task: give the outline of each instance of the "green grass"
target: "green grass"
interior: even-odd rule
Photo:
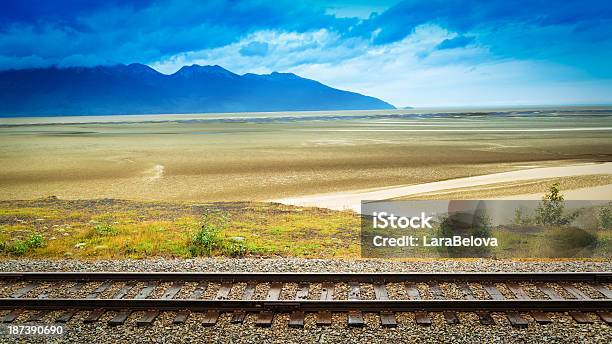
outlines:
[[[13,257],[103,259],[166,257],[226,256],[231,257],[254,256],[276,256],[318,258],[357,258],[361,256],[360,237],[360,219],[355,213],[312,208],[302,208],[269,203],[237,202],[197,204],[124,201],[67,201],[42,199],[30,201],[0,201],[0,214],[11,214],[0,218],[0,257]],[[492,248],[491,255],[498,258],[534,257],[550,248],[550,239],[544,232],[520,233],[495,229],[492,234],[503,244],[503,248]],[[594,257],[609,257],[612,253],[612,230],[596,230],[597,244]],[[440,257],[435,248],[421,246],[412,249],[408,257],[421,258]],[[417,230],[412,233],[418,237],[433,234],[427,230]],[[574,240],[569,234],[567,240]]]
[[[8,241],[5,236],[1,237],[4,239],[0,244],[0,254],[15,256],[22,256],[36,249],[40,248],[44,246],[45,240],[41,234],[34,233],[30,235],[25,240],[19,239]]]
[[[44,208],[32,207],[34,208],[27,207],[22,208],[0,208],[0,219],[8,219],[12,218],[27,219],[55,218],[58,216],[58,212],[53,209],[48,208]]]
[[[67,257],[92,259],[167,257],[226,256],[236,257],[249,256],[349,257],[359,256],[358,236],[359,232],[359,217],[353,213],[309,208],[302,208],[266,203],[213,203],[203,204],[112,201],[105,203],[90,201],[66,201],[41,199],[32,201],[0,201],[0,214],[11,214],[1,219],[0,230],[0,256],[9,257],[15,256],[49,258],[62,258]],[[35,234],[42,238],[42,242],[27,241]]]

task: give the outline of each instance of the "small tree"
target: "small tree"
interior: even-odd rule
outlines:
[[[220,234],[225,227],[228,221],[228,217],[223,213],[219,211],[211,211],[202,215],[202,220],[203,222],[198,231],[197,231],[191,235],[189,250],[193,256],[198,256],[202,255],[211,256],[215,250],[221,248],[223,241],[223,239]]]
[[[554,183],[550,188],[548,193],[546,193],[536,210],[536,215],[535,220],[537,224],[544,225],[567,225],[574,221],[579,214],[579,210],[568,215],[564,215],[565,209],[565,205],[564,198],[560,191],[558,183]]]

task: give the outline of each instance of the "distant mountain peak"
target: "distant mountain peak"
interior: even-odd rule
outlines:
[[[239,76],[230,71],[218,65],[207,65],[203,66],[196,64],[186,65],[182,67],[176,72],[171,75],[180,76],[191,76],[203,74],[211,74],[229,76]]]
[[[270,74],[270,75],[274,77],[291,78],[302,78],[293,73],[283,73],[275,71]]]
[[[379,99],[333,88],[312,80],[290,73],[251,74],[237,75],[217,65],[200,66],[196,64],[183,67],[173,74],[167,75],[159,72],[147,65],[134,63],[127,65],[122,64],[91,67],[74,67],[66,68],[54,67],[34,69],[0,71],[0,116],[108,115],[131,114],[230,112],[348,110],[395,109],[391,105]]]
[[[283,73],[275,71],[272,72],[268,74],[261,74],[247,73],[243,75],[243,77],[256,78],[274,80],[278,80],[293,79],[310,80],[301,77],[293,73]]]
[[[136,63],[132,63],[128,65],[127,66],[127,67],[132,69],[146,71],[154,71],[156,70],[146,64]]]

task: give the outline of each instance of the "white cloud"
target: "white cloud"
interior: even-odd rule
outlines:
[[[165,60],[153,64],[152,67],[164,73],[172,73],[184,65],[194,63],[204,65],[218,64],[237,73],[268,73],[274,71],[286,71],[295,66],[320,63],[331,63],[356,56],[363,50],[367,48],[367,42],[357,38],[344,40],[336,33],[321,28],[321,30],[303,33],[268,31],[259,31],[248,36],[236,43],[217,48],[182,53]],[[267,54],[241,55],[241,51],[254,43],[259,44],[263,43],[267,44]]]
[[[591,82],[578,72],[568,67],[541,61],[500,59],[492,55],[487,48],[476,43],[460,48],[439,50],[435,49],[443,40],[455,38],[457,34],[435,25],[418,26],[410,35],[400,41],[384,45],[373,45],[371,40],[363,38],[346,38],[325,29],[302,33],[270,31],[260,31],[247,36],[235,43],[218,48],[182,53],[151,65],[164,73],[172,73],[184,65],[196,63],[203,65],[217,64],[237,73],[269,73],[273,71],[290,72],[325,83],[330,86],[378,97],[397,106],[446,106],[544,104],[560,103],[601,102],[610,101],[610,82]],[[267,44],[267,53],[242,55],[243,48],[262,43]],[[564,79],[560,81],[558,75],[563,75]],[[584,80],[577,83],[571,80]]]

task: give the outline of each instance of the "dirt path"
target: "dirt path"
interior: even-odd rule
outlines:
[[[337,210],[349,210],[360,211],[360,201],[365,200],[382,200],[418,194],[460,188],[499,183],[559,177],[568,177],[601,174],[612,174],[612,162],[605,163],[578,164],[564,166],[536,168],[454,179],[415,185],[401,186],[373,189],[324,194],[320,194],[272,200],[279,203],[302,206],[312,206]],[[598,199],[610,199],[612,186],[604,186],[568,191],[567,198]],[[542,195],[535,194],[524,196],[537,199]],[[514,198],[523,196],[511,196]]]

